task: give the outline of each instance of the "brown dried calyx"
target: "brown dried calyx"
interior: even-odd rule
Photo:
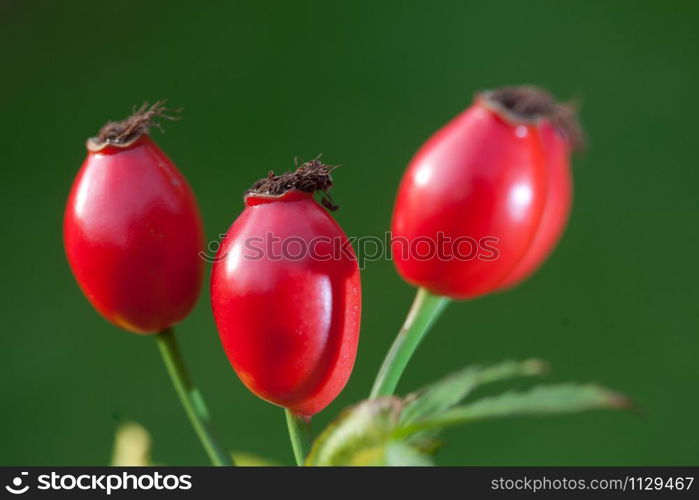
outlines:
[[[503,118],[514,123],[530,122],[536,122],[542,119],[548,119],[554,127],[567,138],[574,150],[580,150],[584,148],[585,144],[584,134],[577,118],[575,104],[567,103],[559,103],[547,92],[537,87],[531,86],[511,86],[481,93],[481,98],[485,104],[499,113]]]
[[[296,190],[313,193],[317,191],[322,193],[321,203],[328,209],[332,211],[336,210],[340,207],[334,203],[328,191],[330,190],[333,184],[331,173],[338,166],[329,166],[317,160],[304,163],[293,172],[287,173],[277,176],[273,171],[269,172],[268,176],[259,180],[248,190],[246,194],[253,194],[274,197],[280,196],[289,191]]]
[[[163,131],[159,122],[155,121],[155,118],[161,118],[169,120],[176,120],[179,118],[167,113],[176,113],[180,111],[168,109],[164,106],[165,101],[158,101],[151,105],[146,102],[138,108],[133,111],[132,115],[122,121],[114,122],[107,122],[100,130],[97,136],[92,138],[88,139],[88,149],[95,151],[109,145],[120,147],[127,147],[143,135],[149,133],[149,128],[153,126]]]

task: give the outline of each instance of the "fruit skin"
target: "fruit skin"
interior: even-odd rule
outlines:
[[[516,120],[480,95],[474,104],[430,138],[415,155],[401,181],[392,219],[393,257],[398,271],[406,281],[435,293],[457,299],[469,299],[516,284],[534,271],[554,247],[567,221],[571,199],[570,173],[567,157],[570,149],[566,140],[545,117],[534,120]],[[452,240],[466,236],[478,241],[487,237],[496,237],[497,259],[420,259],[404,253],[401,241],[415,242],[417,238],[437,239],[440,232]],[[445,243],[445,255],[454,255],[453,244]]]
[[[348,243],[345,234],[332,217],[313,198],[312,193],[294,189],[278,196],[246,195],[246,208],[229,229],[220,249],[212,270],[211,293],[213,312],[222,343],[230,363],[244,384],[259,397],[303,416],[312,416],[326,407],[340,392],[348,380],[354,364],[359,336],[361,308],[361,289],[358,265],[351,246],[346,245],[348,253],[329,259],[333,244]],[[310,250],[297,259],[299,244],[289,245],[286,257],[281,251],[287,238],[306,242],[317,241]]]
[[[65,211],[63,234],[66,253],[72,270],[83,292],[98,312],[115,325],[135,333],[143,334],[159,332],[185,318],[192,309],[201,290],[204,263],[198,254],[203,250],[203,227],[195,197],[186,180],[162,150],[146,134],[125,146],[105,145],[99,151],[90,150],[74,182]]]
[[[536,271],[554,250],[564,231],[571,211],[573,198],[573,185],[570,161],[571,151],[570,143],[549,122],[543,122],[540,127],[542,139],[548,164],[549,179],[547,185],[546,204],[536,233],[526,253],[504,281],[500,284],[499,289],[506,289],[515,286],[523,281]]]

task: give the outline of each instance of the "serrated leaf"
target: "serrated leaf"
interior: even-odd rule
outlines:
[[[405,398],[385,397],[363,401],[344,412],[320,434],[307,458],[306,465],[431,465],[430,455],[441,445],[436,435],[444,427],[484,420],[512,416],[562,414],[595,409],[616,408],[627,408],[631,406],[626,397],[594,384],[564,384],[539,386],[523,392],[511,392],[484,398],[466,404],[462,401],[476,388],[485,384],[521,376],[539,375],[546,371],[546,364],[537,359],[522,362],[510,361],[487,367],[471,367],[449,376]]]
[[[560,384],[539,386],[523,392],[510,392],[478,400],[472,403],[455,407],[441,413],[423,418],[401,429],[398,434],[404,436],[427,429],[439,428],[484,420],[515,416],[552,415],[578,412],[597,409],[622,408],[631,408],[631,403],[625,396],[593,384]]]
[[[407,397],[405,407],[400,418],[401,424],[406,425],[420,418],[446,410],[458,404],[476,388],[489,383],[505,380],[517,377],[541,375],[547,371],[547,364],[540,360],[533,359],[522,361],[507,361],[488,367],[478,366],[468,367],[444,378]]]

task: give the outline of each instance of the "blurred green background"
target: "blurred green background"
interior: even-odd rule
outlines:
[[[0,1],[0,122],[2,181],[2,333],[0,337],[0,464],[107,464],[117,422],[133,418],[153,432],[155,460],[168,465],[207,463],[168,380],[153,339],[125,333],[106,323],[90,307],[71,277],[62,246],[62,212],[71,183],[84,156],[84,141],[108,119],[122,119],[136,103],[163,98],[184,109],[184,119],[153,135],[189,179],[199,198],[210,240],[226,230],[241,209],[241,192],[269,170],[288,170],[295,155],[308,159],[322,152],[326,161],[345,165],[336,175],[337,218],[349,235],[381,235],[388,228],[394,193],[405,165],[424,139],[465,107],[479,88],[534,82],[564,98],[579,97],[590,150],[575,161],[575,205],[568,231],[555,254],[537,275],[514,291],[451,306],[419,351],[400,386],[402,394],[468,363],[538,356],[553,363],[551,380],[596,381],[630,394],[646,410],[643,416],[601,412],[560,418],[500,421],[451,430],[437,460],[442,464],[534,465],[699,464],[699,264],[699,169],[697,163],[699,4],[691,2],[376,2],[346,2]],[[205,293],[178,332],[193,374],[209,403],[221,437],[231,449],[252,452],[283,463],[292,463],[282,411],[249,395],[231,370],[220,346]],[[369,263],[363,274],[364,314],[356,371],[340,398],[316,419],[319,429],[346,406],[366,396],[377,369],[412,300],[413,290],[401,281],[389,261]]]

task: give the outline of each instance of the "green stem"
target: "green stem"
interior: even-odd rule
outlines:
[[[310,418],[301,416],[288,409],[285,409],[286,420],[292,447],[297,466],[302,466],[309,451],[311,442]]]
[[[449,298],[432,294],[423,288],[419,288],[413,303],[405,321],[383,363],[375,380],[370,396],[371,398],[393,395],[400,378],[421,340],[430,329],[434,322],[449,303]]]
[[[168,328],[156,335],[156,340],[164,361],[177,393],[195,431],[207,453],[213,465],[220,466],[230,466],[234,464],[228,452],[218,442],[213,433],[209,413],[201,394],[194,385],[186,368],[172,328]]]

